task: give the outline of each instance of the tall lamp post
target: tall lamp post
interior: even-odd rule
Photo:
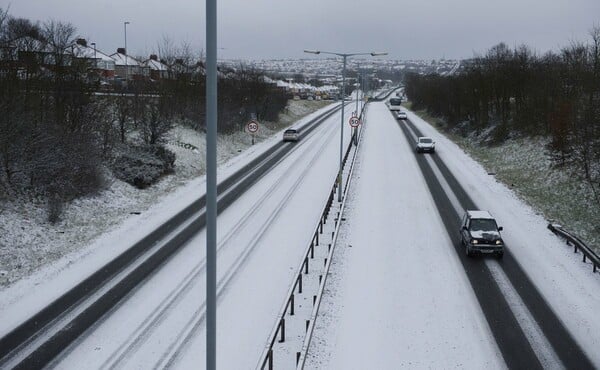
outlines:
[[[206,0],[206,113],[206,125],[207,129],[206,142],[206,267],[206,370],[216,370],[216,317],[217,255],[216,249],[217,233],[217,162],[216,158],[217,150],[217,0]]]
[[[356,95],[356,113],[358,117],[359,115],[358,111],[359,93],[359,87],[362,88],[362,86],[360,82],[360,75],[358,71],[357,70],[356,87],[355,91]]]
[[[339,167],[338,178],[338,202],[342,202],[342,189],[343,151],[343,139],[344,117],[344,113],[345,101],[344,97],[345,91],[345,75],[347,62],[347,58],[353,56],[363,55],[380,56],[387,55],[387,52],[355,53],[340,53],[324,51],[314,50],[304,50],[305,53],[316,54],[326,54],[340,56],[343,58],[342,83],[341,97],[342,99],[341,124],[340,147]]]
[[[131,23],[129,21],[125,21],[124,24],[124,40],[125,48],[124,52],[125,60],[125,83],[128,84],[128,69],[129,69],[127,53],[128,53],[127,46],[127,25]]]

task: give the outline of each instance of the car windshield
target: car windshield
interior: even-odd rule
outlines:
[[[473,231],[494,232],[497,231],[497,226],[494,220],[492,219],[472,219],[470,225],[470,230]]]
[[[432,139],[428,138],[421,138],[418,140],[422,143],[432,143]]]
[[[295,134],[297,131],[293,129],[289,129],[284,132],[287,134]]]

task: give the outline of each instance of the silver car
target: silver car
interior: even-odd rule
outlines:
[[[435,153],[435,142],[429,137],[419,137],[416,143],[416,152],[419,153],[427,152],[431,153]]]

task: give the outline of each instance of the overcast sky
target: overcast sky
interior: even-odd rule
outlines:
[[[595,25],[600,25],[600,0],[379,0],[356,2],[344,0],[218,0],[218,36],[219,58],[231,59],[236,58],[269,59],[311,57],[302,53],[302,49],[317,49],[344,52],[388,51],[391,59],[467,58],[479,53],[502,41],[512,46],[525,43],[539,52],[557,50],[573,41],[589,41],[589,30]],[[96,42],[98,48],[111,54],[124,44],[123,21],[132,22],[127,27],[127,40],[129,51],[135,55],[147,55],[157,49],[157,43],[165,35],[178,42],[186,41],[199,50],[205,47],[205,0],[0,0],[0,8],[9,8],[10,15],[43,22],[52,19],[73,23],[88,42]]]

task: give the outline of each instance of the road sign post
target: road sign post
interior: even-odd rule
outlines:
[[[250,131],[252,138],[252,145],[254,145],[254,138],[256,131],[257,133],[259,129],[259,125],[257,121],[255,120],[250,120],[247,125],[247,129],[249,133]]]
[[[349,123],[352,129],[352,138],[351,136],[352,141],[355,146],[358,144],[357,135],[357,128],[360,124],[361,122],[359,117],[353,116],[349,119]]]

